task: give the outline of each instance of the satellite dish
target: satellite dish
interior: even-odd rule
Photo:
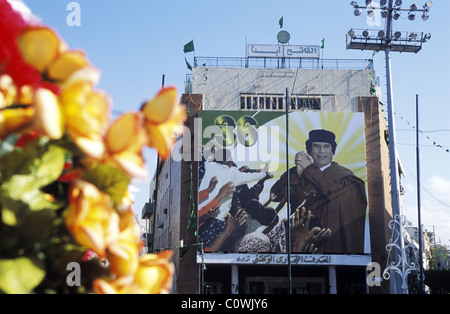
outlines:
[[[282,30],[277,34],[277,38],[279,43],[284,44],[288,43],[290,39],[290,35],[288,31]]]

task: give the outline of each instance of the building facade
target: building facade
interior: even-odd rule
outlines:
[[[375,83],[375,74],[368,60],[335,60],[324,63],[319,60],[305,64],[302,59],[274,60],[257,59],[257,66],[251,67],[250,57],[230,65],[229,60],[198,58],[193,68],[190,84],[180,100],[188,112],[184,137],[178,140],[170,159],[160,163],[151,186],[150,206],[144,207],[142,217],[148,220],[149,250],[173,249],[176,273],[173,292],[182,293],[389,293],[390,282],[381,279],[382,274],[375,274],[376,281],[367,283],[371,263],[378,263],[383,268],[387,262],[386,244],[392,234],[388,224],[392,216],[386,123],[378,100],[379,90]],[[323,230],[324,240],[303,245],[295,222],[287,224],[300,206],[293,201],[297,196],[293,192],[283,201],[270,195],[280,181],[281,193],[292,189],[293,183],[284,189],[282,175],[294,166],[294,157],[298,151],[303,150],[310,131],[315,129],[327,129],[335,134],[337,145],[334,154],[336,163],[347,166],[362,184],[365,204],[358,227],[353,218],[342,224],[347,231],[328,220],[344,220],[346,210],[339,204],[339,215],[321,214],[326,207],[330,214],[338,202],[330,200],[328,205],[319,207],[314,199],[306,199],[302,206],[312,209],[312,218],[319,222],[309,230],[309,235],[316,235]],[[218,151],[230,151],[235,168],[246,173],[246,183],[238,183],[239,172],[234,168],[210,168],[226,166],[216,162]],[[222,183],[232,172],[235,190],[210,207],[204,207],[216,199]],[[235,197],[242,187],[252,190],[262,185],[251,204]],[[240,226],[231,231],[231,218],[237,219],[238,209],[244,210],[246,216]],[[213,179],[219,179],[216,187],[210,189]],[[270,219],[263,218],[262,211],[269,213]],[[331,234],[327,239],[324,234],[328,228]],[[321,194],[321,187],[316,187],[317,194]],[[356,203],[349,203],[351,208],[356,208]],[[212,216],[208,209],[216,210]],[[351,246],[356,241],[360,246]],[[219,241],[226,234],[226,240]]]

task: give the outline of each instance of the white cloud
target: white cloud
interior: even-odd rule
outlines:
[[[14,10],[18,12],[22,15],[23,19],[30,23],[39,23],[40,19],[32,13],[31,9],[24,3],[20,0],[7,0],[11,5]]]

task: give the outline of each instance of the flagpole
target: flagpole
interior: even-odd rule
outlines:
[[[321,68],[323,69],[324,59],[324,44],[325,38],[323,38],[321,42],[322,42],[321,51],[322,49],[322,64]]]
[[[419,96],[420,95],[416,94],[416,149],[417,183],[417,191],[418,213],[418,226],[419,254],[418,258],[420,267],[419,282],[419,294],[424,294],[424,280],[423,257],[423,244],[422,239],[423,235],[421,219],[421,210],[420,187],[420,163],[419,140]]]

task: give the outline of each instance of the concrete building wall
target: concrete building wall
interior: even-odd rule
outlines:
[[[241,93],[262,95],[267,94],[277,94],[284,95],[287,87],[290,94],[321,97],[322,111],[336,112],[347,111],[358,112],[358,97],[370,96],[371,81],[369,76],[374,70],[341,70],[305,69],[271,69],[235,68],[194,67],[192,75],[192,94],[203,94],[204,98],[203,105],[203,110],[240,110],[240,97]]]

